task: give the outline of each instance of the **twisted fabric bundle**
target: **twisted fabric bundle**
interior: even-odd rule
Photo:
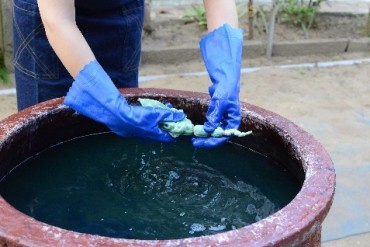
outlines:
[[[208,136],[217,137],[229,136],[244,137],[253,133],[252,131],[242,132],[236,129],[229,129],[225,130],[220,127],[216,128],[212,133],[208,133],[204,131],[203,125],[194,125],[191,120],[186,117],[182,120],[177,122],[161,122],[160,127],[164,130],[168,131],[171,136],[176,138],[182,135],[193,135],[199,137],[210,137]],[[145,98],[139,98],[138,100],[142,106],[147,107],[156,107],[164,109],[169,109],[176,112],[183,112],[183,110],[176,109],[168,106],[156,100]]]

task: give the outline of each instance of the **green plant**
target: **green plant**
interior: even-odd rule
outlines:
[[[3,53],[0,49],[0,83],[7,83],[11,80],[9,80],[9,76],[6,70],[5,64],[4,62],[4,58]]]
[[[4,68],[0,68],[0,81],[1,83],[5,83],[5,84],[9,82],[9,76],[7,72]]]
[[[244,16],[248,14],[248,9],[247,4],[243,3],[239,3],[236,5],[238,17],[240,19],[244,17]]]
[[[192,10],[182,16],[182,18],[184,18],[190,21],[191,22],[197,22],[198,25],[202,28],[207,28],[206,10],[205,9],[203,6],[192,6]],[[240,4],[237,4],[238,18],[240,18],[247,14],[248,13],[244,10],[244,6],[241,2]]]
[[[206,12],[205,8],[201,6],[192,6],[192,11],[189,12],[184,15],[183,14],[183,18],[190,20],[192,22],[197,22],[197,23],[200,27],[205,28],[207,27]]]
[[[267,15],[268,15],[267,11],[261,6],[259,6],[255,12],[253,21],[254,25],[255,26],[256,26],[258,31],[260,34],[269,32],[268,23],[268,19]]]
[[[304,32],[306,37],[308,34],[308,30],[318,25],[318,19],[320,11],[320,6],[322,2],[327,0],[318,0],[314,1],[310,0],[307,4],[306,2],[301,0],[285,0],[279,1],[282,5],[281,15],[280,18],[282,22],[286,22],[291,24],[295,26],[301,27]]]

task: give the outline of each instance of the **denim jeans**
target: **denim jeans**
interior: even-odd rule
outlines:
[[[141,38],[144,10],[144,0],[75,0],[76,20],[77,25],[86,39],[96,58],[109,75],[117,87],[138,87],[138,68],[141,50]],[[48,42],[37,5],[37,0],[14,0],[14,15],[13,19],[14,39],[14,58],[18,111],[43,101],[63,96],[65,96],[74,79],[69,74],[60,61]]]

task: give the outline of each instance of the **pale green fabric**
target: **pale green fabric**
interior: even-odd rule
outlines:
[[[213,137],[232,136],[243,137],[248,135],[252,133],[252,131],[242,132],[236,129],[231,129],[225,130],[219,127],[215,131],[210,134],[204,131],[203,125],[194,125],[188,118],[184,118],[182,121],[176,122],[164,122],[160,123],[160,127],[165,130],[168,131],[171,136],[176,138],[182,135],[193,135],[199,137],[207,137],[211,136]],[[173,111],[184,111],[175,108],[171,108],[156,100],[145,98],[138,98],[140,104],[145,107],[156,107],[166,109]]]

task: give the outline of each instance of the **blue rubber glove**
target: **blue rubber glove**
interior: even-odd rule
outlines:
[[[239,102],[240,80],[240,74],[242,54],[243,34],[241,29],[234,28],[226,24],[204,36],[200,42],[200,48],[204,62],[213,85],[209,86],[209,92],[211,99],[207,114],[206,115],[207,120],[204,124],[204,130],[208,133],[212,133],[217,127],[221,127],[225,129],[236,129],[240,126],[241,116]],[[221,145],[229,139],[229,137],[216,138],[210,137],[208,138],[193,138],[192,142],[195,147],[213,147]]]
[[[134,137],[165,142],[170,142],[174,140],[167,132],[160,129],[158,123],[164,121],[180,121],[185,117],[183,113],[179,112],[173,112],[168,110],[150,107],[132,106],[128,104],[126,100],[117,89],[108,75],[96,60],[86,65],[77,76],[64,100],[64,104],[70,107],[76,111],[94,120],[104,124],[116,134],[125,137]]]

